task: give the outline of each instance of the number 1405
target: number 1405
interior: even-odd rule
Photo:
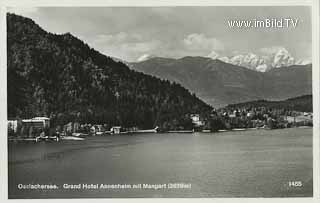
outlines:
[[[302,181],[290,181],[288,183],[290,188],[291,187],[302,187],[303,183],[302,185]]]

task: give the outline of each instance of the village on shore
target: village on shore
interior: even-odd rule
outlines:
[[[44,116],[27,119],[22,119],[18,118],[8,119],[8,137],[9,141],[29,140],[37,142],[43,140],[53,140],[57,141],[61,140],[82,140],[88,136],[95,136],[116,135],[142,133],[182,133],[205,132],[221,132],[233,130],[236,131],[250,129],[272,129],[287,128],[303,126],[313,126],[313,112],[286,111],[282,109],[268,109],[264,107],[260,107],[258,108],[243,108],[239,109],[235,108],[213,110],[210,115],[205,116],[198,114],[193,114],[187,115],[190,119],[190,126],[186,127],[182,127],[172,130],[164,130],[156,126],[151,129],[140,129],[137,127],[115,126],[110,126],[107,124],[94,124],[88,123],[70,122],[62,126],[52,126],[49,118]]]

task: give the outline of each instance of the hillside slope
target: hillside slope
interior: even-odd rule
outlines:
[[[257,72],[243,67],[230,64],[221,61],[203,57],[186,57],[179,59],[157,58],[158,57],[137,63],[131,63],[131,68],[135,70],[180,83],[208,103],[216,107],[220,107],[229,104],[261,99],[276,100],[280,100],[312,93],[312,70],[311,65],[286,67],[274,69],[265,73]]]
[[[206,104],[180,85],[131,70],[123,63],[115,61],[110,57],[101,54],[70,34],[58,35],[46,32],[30,19],[12,14],[7,14],[8,70],[8,116],[26,118],[36,116],[50,116],[56,124],[64,124],[70,121],[76,121],[94,123],[106,123],[111,125],[136,126],[143,128],[150,128],[156,126],[165,126],[169,129],[179,127],[190,121],[186,118],[186,114],[195,113],[205,113],[210,111],[211,107]]]
[[[226,108],[238,109],[247,108],[253,108],[264,107],[268,109],[282,109],[288,111],[313,112],[311,111],[313,111],[312,100],[312,95],[306,95],[298,97],[292,98],[286,100],[278,101],[271,101],[263,100],[253,101],[236,104],[232,104],[227,106]]]

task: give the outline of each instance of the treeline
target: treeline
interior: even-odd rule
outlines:
[[[231,104],[226,107],[226,109],[234,109],[253,108],[258,108],[263,107],[267,109],[281,109],[285,111],[291,111],[308,112],[312,112],[313,107],[312,102],[312,95],[304,95],[302,96],[296,97],[281,101],[274,101],[260,100],[241,103],[235,104]]]
[[[166,130],[190,127],[190,119],[188,115],[192,113],[208,114],[212,108],[180,85],[131,70],[125,64],[115,61],[110,57],[101,54],[70,34],[58,35],[46,32],[30,19],[12,14],[7,14],[7,39],[8,67],[7,71],[8,103],[8,117],[30,118],[37,116],[46,116],[51,118],[53,125],[62,125],[72,121],[83,123],[118,125],[129,127],[134,126],[144,129],[158,126]]]

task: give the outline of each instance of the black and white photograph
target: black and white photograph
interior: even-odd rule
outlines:
[[[313,70],[319,66],[313,63],[313,40],[312,5],[280,6],[114,6],[75,6],[11,6],[6,8],[6,65],[7,119],[6,124],[7,162],[0,167],[7,167],[8,199],[133,198],[314,198],[314,181],[318,181],[319,177],[314,177],[313,146],[314,127]]]

